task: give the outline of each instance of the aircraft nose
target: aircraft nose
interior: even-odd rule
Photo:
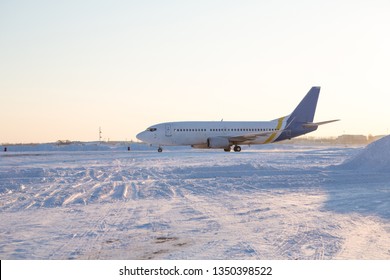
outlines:
[[[136,136],[137,139],[141,141],[145,142],[145,137],[146,139],[145,134],[145,130],[144,132],[138,133]]]

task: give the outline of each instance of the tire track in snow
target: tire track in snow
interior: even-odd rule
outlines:
[[[223,258],[227,249],[232,254],[238,254],[238,257],[245,258],[259,258],[260,254],[250,241],[245,241],[245,237],[252,235],[252,227],[240,226],[242,224],[241,217],[237,216],[235,210],[227,203],[221,203],[211,197],[205,196],[200,196],[190,191],[182,191],[183,197],[190,210],[188,217],[197,229],[197,231],[202,232],[202,241],[197,246],[197,255],[208,254],[212,251],[216,259]],[[221,201],[228,201],[235,198],[228,196]],[[195,183],[194,188],[197,187]]]
[[[119,244],[125,248],[129,237],[123,234],[127,230],[118,230],[123,222],[123,215],[129,215],[128,202],[130,197],[134,202],[141,198],[139,185],[144,182],[145,187],[150,187],[150,185],[155,185],[160,188],[164,183],[166,188],[171,188],[164,179],[160,181],[161,175],[160,170],[146,169],[142,177],[153,178],[145,181],[134,180],[132,172],[127,170],[128,166],[116,160],[114,167],[110,169],[106,169],[106,175],[100,173],[100,177],[94,177],[104,179],[99,182],[94,182],[91,192],[89,201],[93,202],[116,201],[115,203],[110,203],[104,204],[99,207],[99,215],[88,218],[88,224],[92,226],[86,228],[80,233],[75,234],[68,244],[59,250],[68,252],[60,256],[53,253],[52,258],[71,259],[95,259],[108,258],[112,257],[110,248]],[[144,220],[138,213],[145,213],[147,207],[142,207],[137,211],[131,211],[132,215],[137,215],[132,218],[138,222]],[[124,252],[123,257],[128,256],[129,252]],[[164,211],[170,211],[170,208],[165,207]],[[150,220],[152,216],[147,214]],[[148,227],[149,222],[144,225]],[[93,173],[88,173],[89,176]],[[156,226],[159,227],[157,222]]]

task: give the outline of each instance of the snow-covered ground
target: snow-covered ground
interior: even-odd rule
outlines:
[[[0,259],[390,259],[390,173],[370,168],[358,168],[354,165],[342,164],[346,159],[362,159],[363,148],[294,146],[284,145],[261,145],[253,149],[244,148],[241,153],[228,153],[213,150],[167,149],[162,153],[136,146],[130,153],[125,146],[89,148],[71,145],[66,148],[41,146],[29,149],[10,147],[6,153],[0,151]]]

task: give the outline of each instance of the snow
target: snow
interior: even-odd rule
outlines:
[[[7,259],[385,259],[390,259],[390,174],[386,172],[343,164],[347,158],[357,158],[369,150],[373,158],[374,148],[323,147],[283,145],[268,145],[251,148],[244,147],[242,153],[226,153],[222,151],[167,148],[161,153],[143,145],[132,145],[132,151],[128,153],[126,145],[69,145],[65,148],[46,144],[37,149],[15,146],[0,154],[0,259]]]
[[[347,160],[342,166],[350,169],[363,170],[380,171],[378,172],[390,171],[390,134],[374,142],[369,145],[363,150],[353,158]]]

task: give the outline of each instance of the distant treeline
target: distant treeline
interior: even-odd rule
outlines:
[[[293,139],[290,141],[280,142],[283,143],[306,144],[320,144],[333,145],[331,144],[337,145],[341,144],[348,145],[346,144],[353,145],[366,145],[375,141],[385,136],[385,135],[374,136],[372,135],[364,136],[366,135],[340,135],[342,136],[334,137],[310,137],[312,136],[304,137],[300,137]]]

